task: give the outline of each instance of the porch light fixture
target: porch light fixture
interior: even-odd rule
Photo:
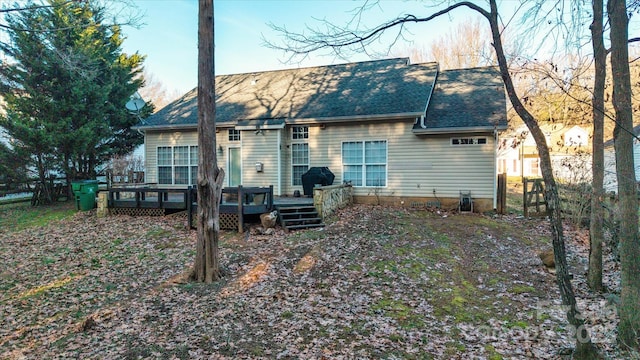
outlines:
[[[219,144],[217,151],[219,156],[222,156],[223,154],[223,147],[220,145]]]

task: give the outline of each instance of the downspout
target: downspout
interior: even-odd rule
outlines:
[[[497,161],[498,151],[498,133],[497,129],[494,129],[494,173],[493,180],[494,184],[493,189],[493,209],[496,210],[497,208],[497,175],[498,165]]]
[[[281,197],[282,193],[281,184],[282,184],[281,177],[281,154],[282,150],[281,145],[282,133],[282,129],[278,129],[277,144],[277,188],[276,195]]]
[[[139,134],[143,135],[143,146],[144,152],[143,150],[144,156],[144,178],[143,180],[146,184],[147,182],[147,177],[148,173],[147,168],[147,158],[146,154],[147,150],[146,145],[146,138],[145,133],[138,128],[137,131]]]

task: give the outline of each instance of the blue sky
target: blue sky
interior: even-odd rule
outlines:
[[[285,64],[286,55],[281,52],[266,48],[261,37],[277,40],[279,35],[269,28],[268,22],[284,26],[293,31],[303,30],[306,24],[317,24],[314,18],[325,19],[340,24],[351,18],[349,11],[359,6],[362,1],[332,0],[282,0],[278,1],[236,0],[215,0],[216,74],[239,73],[305,66],[322,65],[345,61],[326,55],[315,55],[299,64]],[[197,85],[197,20],[198,4],[196,0],[135,0],[136,4],[144,15],[143,24],[140,29],[124,28],[126,39],[123,45],[124,51],[128,53],[137,51],[147,56],[145,64],[148,70],[170,90],[176,89],[183,94]],[[442,19],[438,23],[414,31],[414,35],[408,34],[413,43],[402,43],[397,50],[413,47],[421,48],[444,29],[458,21],[471,18],[474,14],[463,10]],[[424,5],[418,3],[387,0],[369,11],[367,21],[373,25],[382,21],[410,11],[417,13],[428,13]],[[348,59],[352,61],[370,60],[364,54]],[[387,49],[381,44],[381,49]]]

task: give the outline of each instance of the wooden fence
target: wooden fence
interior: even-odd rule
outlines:
[[[523,200],[524,214],[525,218],[530,216],[532,211],[535,209],[536,215],[545,216],[547,213],[547,205],[544,194],[545,190],[543,179],[538,178],[536,179],[523,178]]]

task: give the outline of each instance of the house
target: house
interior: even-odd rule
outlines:
[[[591,173],[590,160],[591,144],[589,131],[578,125],[566,125],[561,123],[541,124],[541,129],[544,133],[546,142],[550,150],[550,155],[555,177],[564,181],[577,182],[590,179]],[[500,141],[498,155],[498,173],[504,173],[512,177],[526,177],[530,178],[541,177],[540,162],[535,142],[527,127],[522,125],[504,134]]]
[[[603,185],[606,192],[617,192],[617,179],[616,164],[614,142],[613,138],[604,143],[604,181]],[[640,125],[638,125],[633,128],[633,133],[636,138],[633,141],[633,152],[636,182],[640,182],[640,142],[638,139],[640,136]]]
[[[388,203],[409,206],[434,201],[446,207],[456,208],[462,192],[470,192],[476,211],[495,209],[496,194],[496,151],[499,132],[507,128],[505,93],[499,72],[493,67],[440,71],[436,63],[410,64],[407,58],[383,60],[262,72],[216,76],[216,149],[218,164],[225,169],[225,186],[274,186],[274,195],[287,196],[303,190],[300,176],[312,167],[328,167],[335,175],[334,184],[349,182],[354,186],[354,201]],[[146,181],[162,187],[185,187],[197,181],[197,95],[194,89],[135,127],[145,135]]]

